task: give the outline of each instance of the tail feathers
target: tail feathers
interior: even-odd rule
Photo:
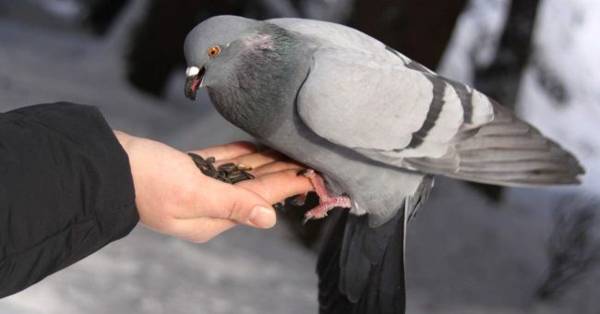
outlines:
[[[381,226],[376,228],[369,227],[368,216],[355,216],[344,212],[331,233],[329,238],[320,255],[317,267],[317,271],[320,279],[319,286],[320,314],[404,314],[405,306],[404,261],[404,211],[402,207],[393,219]]]
[[[351,313],[353,305],[341,292],[339,288],[340,270],[340,259],[345,227],[349,213],[345,210],[335,209],[328,219],[333,220],[332,228],[329,232],[320,253],[317,265],[317,271],[319,279],[319,313],[324,314],[342,314]]]

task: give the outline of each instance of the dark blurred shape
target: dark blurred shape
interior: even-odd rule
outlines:
[[[91,29],[93,33],[100,36],[104,35],[122,11],[125,6],[130,0],[95,0],[90,4],[89,13],[85,20],[85,22]]]
[[[247,5],[246,17],[251,17],[259,19],[262,19],[278,17],[300,17],[301,15],[299,11],[302,0],[253,0],[249,1],[245,1]]]
[[[536,292],[536,297],[542,300],[556,299],[566,292],[567,288],[573,285],[587,274],[595,267],[600,267],[600,244],[593,236],[596,220],[596,215],[599,205],[598,201],[584,201],[568,198],[560,202],[555,213],[555,225],[549,240],[547,251],[550,261],[547,277]]]
[[[474,83],[475,87],[500,103],[514,110],[523,72],[528,63],[531,52],[535,21],[539,5],[539,0],[520,0],[511,2],[509,12],[496,54],[492,62],[488,66],[475,69]],[[502,197],[503,187],[483,184],[473,184],[474,187],[492,200],[499,201]]]
[[[331,213],[328,219],[329,223],[325,226],[323,246],[319,248],[320,253],[317,265],[317,270],[319,277],[319,313],[353,313],[353,306],[337,287],[339,280],[326,281],[321,279],[326,278],[331,278],[339,276],[339,267],[335,267],[331,265],[331,261],[339,261],[341,257],[342,244],[344,239],[344,235],[349,214],[347,210],[338,209],[334,209]]]
[[[507,107],[514,108],[523,72],[528,63],[532,48],[532,40],[537,12],[539,4],[539,0],[521,0],[511,2],[509,14],[506,21],[504,30],[494,59],[489,66],[475,69],[475,87]]]
[[[309,210],[317,206],[319,202],[319,199],[316,193],[311,192],[307,196],[305,203],[302,205],[298,205],[291,199],[286,200],[285,204],[282,208],[281,214],[282,214],[286,223],[290,226],[292,231],[298,238],[303,245],[308,248],[315,248],[322,236],[323,232],[323,228],[330,219],[321,219],[308,221],[307,224],[303,223],[304,219],[304,213]],[[343,209],[338,209],[339,211]]]
[[[484,195],[490,200],[495,202],[499,202],[502,200],[503,192],[503,187],[499,186],[480,183],[470,183],[468,184]]]
[[[551,97],[556,107],[565,107],[571,97],[567,89],[555,71],[545,62],[540,58],[531,59],[531,64],[536,80],[541,88],[545,90],[547,94]]]
[[[130,1],[126,0],[57,0],[50,1],[46,0],[26,0],[22,1],[0,0],[0,16],[6,15],[8,17],[23,21],[31,25],[37,25],[61,30],[78,31],[89,31],[99,36],[104,36],[114,23],[119,15]]]
[[[181,0],[175,1],[165,1],[155,0],[150,2],[146,16],[140,24],[134,29],[131,41],[132,45],[127,56],[127,78],[136,87],[143,91],[157,96],[161,96],[166,86],[169,75],[174,68],[185,63],[182,49],[185,36],[197,23],[213,15],[228,14],[241,15],[245,6],[243,1],[228,0],[214,1]]]
[[[356,0],[350,25],[382,41],[389,46],[399,51],[408,57],[417,61],[429,68],[435,69],[444,53],[453,32],[457,20],[466,5],[467,0],[448,0],[444,1],[430,0]]]

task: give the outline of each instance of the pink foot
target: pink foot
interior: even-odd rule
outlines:
[[[329,211],[335,207],[350,208],[352,207],[351,199],[346,196],[332,196],[327,190],[323,178],[312,169],[306,169],[298,174],[308,178],[313,186],[320,200],[319,205],[305,213],[305,217],[304,221],[305,223],[312,219],[320,219],[326,217]]]

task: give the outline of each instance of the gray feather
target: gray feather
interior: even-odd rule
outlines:
[[[453,144],[449,153],[441,158],[408,158],[404,161],[409,166],[424,172],[445,175],[451,177],[483,183],[516,186],[532,186],[558,184],[572,184],[580,182],[578,177],[585,172],[574,156],[567,152],[554,142],[544,137],[538,130],[515,117],[510,111],[494,103],[495,118],[491,122],[480,127],[468,136]]]

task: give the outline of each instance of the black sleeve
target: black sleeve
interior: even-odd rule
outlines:
[[[22,290],[51,274],[70,265],[129,233],[139,220],[135,205],[135,196],[128,157],[98,110],[94,107],[65,103],[55,103],[22,108],[0,115],[0,298]]]

